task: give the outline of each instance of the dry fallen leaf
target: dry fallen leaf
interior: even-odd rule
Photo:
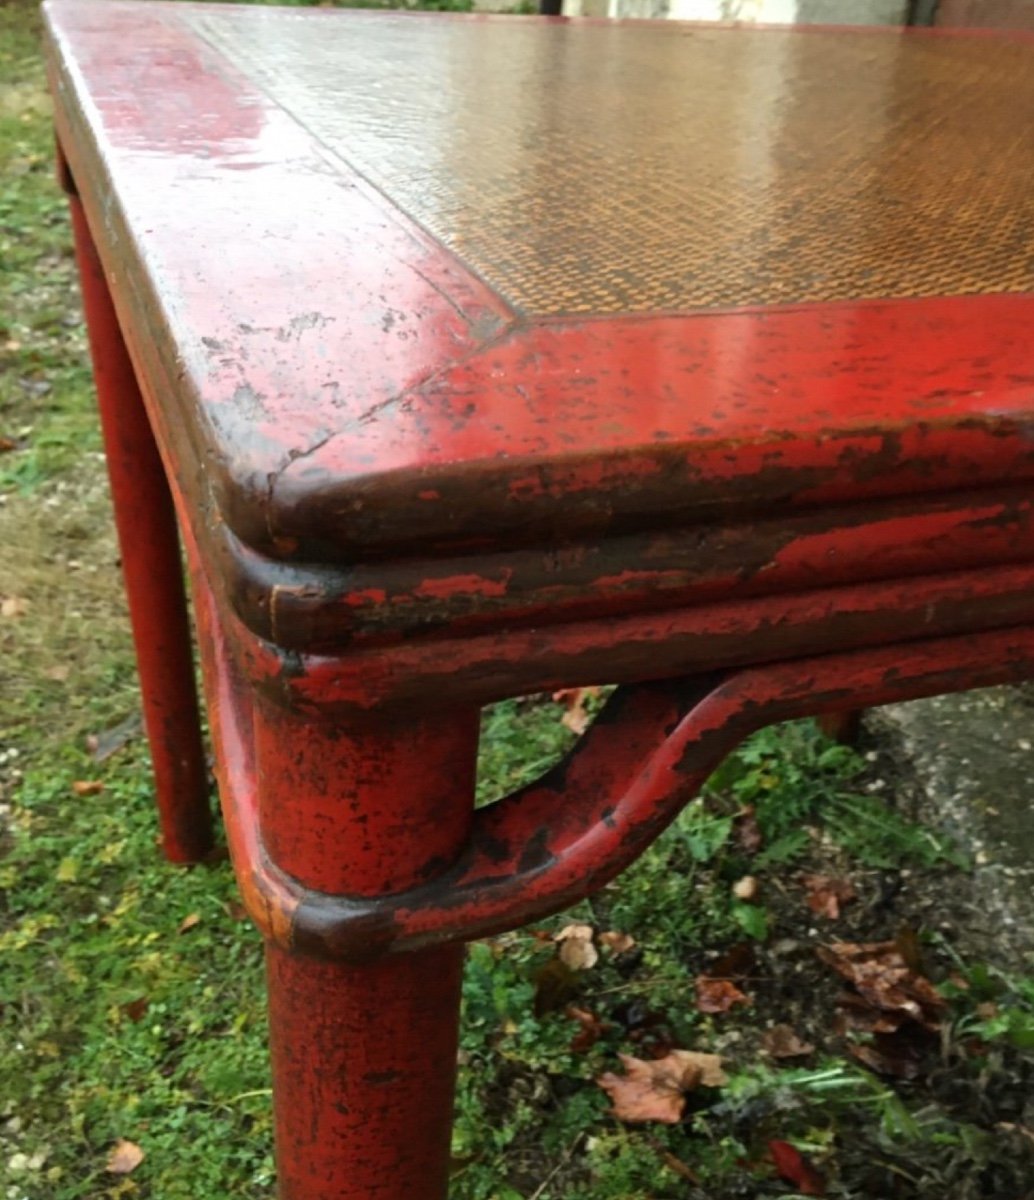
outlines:
[[[900,1012],[882,1012],[854,993],[842,993],[837,1000],[837,1012],[833,1031],[841,1035],[851,1032],[874,1033],[890,1033],[896,1031],[909,1020],[907,1014]]]
[[[849,880],[818,874],[806,874],[801,877],[802,882],[808,891],[807,902],[810,909],[818,915],[833,920],[839,919],[841,906],[857,898],[857,893]]]
[[[818,956],[852,984],[861,997],[876,1009],[886,1013],[902,1014],[933,1033],[939,1030],[945,1002],[929,980],[908,966],[896,941],[875,943],[854,943],[840,942],[817,948]]]
[[[697,1086],[717,1088],[724,1086],[728,1083],[728,1078],[722,1069],[723,1058],[719,1055],[685,1050],[673,1050],[668,1057],[673,1058],[700,1073],[696,1082]]]
[[[140,997],[138,999],[128,1002],[122,1006],[122,1011],[130,1021],[136,1023],[142,1020],[149,1010],[150,1000],[148,997]]]
[[[749,1005],[752,1001],[729,979],[716,979],[706,975],[697,977],[695,982],[698,1012],[716,1014],[728,1012],[737,1004]]]
[[[63,682],[67,681],[71,673],[71,668],[63,664],[59,664],[48,668],[44,671],[44,676],[49,679],[58,682]]]
[[[552,697],[554,701],[565,705],[566,710],[561,720],[564,726],[579,735],[584,734],[593,720],[588,708],[591,702],[601,694],[601,687],[590,687],[563,689],[554,692]]]
[[[96,780],[89,781],[79,780],[72,783],[72,790],[76,796],[85,797],[100,794],[104,789],[104,783]]]
[[[556,934],[554,939],[559,945],[559,959],[572,970],[586,970],[591,968],[597,963],[599,956],[593,941],[593,928],[585,924],[571,924],[566,926]]]
[[[123,1175],[129,1174],[137,1168],[145,1157],[143,1150],[136,1143],[123,1139],[119,1139],[109,1154],[105,1170],[112,1174]]]
[[[803,1057],[813,1052],[815,1047],[811,1044],[802,1040],[788,1024],[778,1024],[764,1032],[761,1042],[762,1049],[773,1058],[784,1059]]]
[[[7,619],[13,619],[21,617],[28,611],[29,602],[22,597],[14,596],[1,596],[0,601],[0,617]]]
[[[626,1073],[622,1076],[607,1072],[595,1081],[611,1098],[613,1115],[621,1120],[634,1123],[653,1121],[675,1125],[681,1120],[685,1106],[685,1093],[699,1086],[722,1087],[728,1079],[721,1068],[721,1056],[674,1049],[662,1059],[646,1061],[624,1054],[618,1055]]]
[[[201,920],[201,915],[197,912],[192,912],[183,918],[178,927],[178,933],[182,934],[187,932],[197,926]]]
[[[566,1010],[566,1015],[579,1023],[580,1029],[570,1043],[570,1050],[574,1053],[585,1053],[598,1041],[600,1036],[609,1026],[598,1018],[594,1013],[571,1005]]]
[[[629,934],[616,931],[605,931],[600,934],[599,941],[616,955],[626,954],[637,945],[635,938]]]

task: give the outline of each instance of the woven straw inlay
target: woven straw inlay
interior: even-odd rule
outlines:
[[[469,21],[367,15],[333,18],[259,10],[193,13],[194,24],[338,155],[345,158],[518,307],[535,314],[620,313],[795,302],[1034,290],[1034,41],[880,32],[720,29],[665,24],[558,26],[523,20]]]

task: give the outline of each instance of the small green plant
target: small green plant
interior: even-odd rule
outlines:
[[[925,827],[903,817],[882,800],[870,795],[845,793],[828,797],[821,814],[823,825],[843,849],[865,866],[885,868],[914,864],[930,867],[939,862],[948,862],[963,869],[969,869],[969,859],[944,837]]]
[[[749,1111],[754,1122],[761,1113],[779,1116],[781,1129],[796,1128],[805,1132],[819,1126],[835,1126],[838,1115],[855,1112],[862,1106],[870,1108],[887,1138],[908,1140],[920,1136],[920,1126],[895,1092],[870,1073],[842,1060],[826,1060],[814,1068],[785,1067],[777,1070],[760,1064],[731,1078],[718,1111],[732,1114]],[[789,1114],[793,1118],[788,1126],[786,1119]]]
[[[954,960],[956,967],[955,975],[941,986],[942,993],[953,1003],[956,1015],[955,1035],[958,1039],[975,1038],[984,1043],[1004,1043],[1020,1051],[1034,1051],[1034,977],[1019,975],[980,963],[968,964],[962,961],[945,939],[939,937],[934,939],[944,953]]]
[[[878,796],[857,792],[857,782],[867,768],[864,760],[851,748],[824,738],[814,721],[806,720],[758,731],[713,777],[708,788],[713,792],[726,791],[742,804],[751,806],[765,843],[754,864],[762,870],[793,862],[806,850],[809,838],[806,826],[822,827],[846,852],[864,866],[890,868],[912,863],[927,866],[946,861],[965,869],[968,861],[945,838],[904,817]]]

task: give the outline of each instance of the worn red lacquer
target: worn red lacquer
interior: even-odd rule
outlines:
[[[51,1],[46,14],[62,178],[70,194],[167,853],[198,859],[209,839],[172,497],[189,563],[224,820],[242,894],[267,943],[279,1182],[282,1200],[444,1200],[463,942],[548,915],[604,884],[651,842],[743,736],[768,723],[821,712],[843,731],[857,707],[1034,676],[1034,245],[1034,148],[1027,136],[1034,42],[1020,35],[758,30],[125,2]],[[622,684],[570,757],[535,783],[474,812],[479,707],[509,695],[596,683]]]

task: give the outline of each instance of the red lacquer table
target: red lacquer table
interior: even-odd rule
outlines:
[[[62,177],[71,201],[167,852],[181,862],[203,856],[211,839],[177,543],[177,519],[187,549],[226,826],[241,890],[267,941],[280,1189],[284,1200],[441,1200],[445,1193],[463,941],[554,912],[610,879],[655,836],[740,738],[763,723],[1034,675],[1034,43],[1022,35],[720,28],[53,0],[47,14]],[[508,695],[600,681],[623,684],[569,760],[535,784],[476,813],[472,803],[479,706]]]

